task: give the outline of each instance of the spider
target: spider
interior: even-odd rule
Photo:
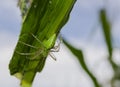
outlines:
[[[31,52],[31,53],[22,53],[23,52],[15,51],[17,54],[22,55],[22,56],[32,56],[33,54],[34,56],[32,58],[29,58],[30,60],[35,60],[38,56],[42,54],[43,56],[45,56],[45,58],[48,52],[48,54],[53,60],[55,60],[55,61],[57,60],[56,57],[54,55],[53,52],[59,52],[60,49],[60,45],[62,40],[61,38],[59,38],[60,41],[59,41],[59,43],[57,43],[57,45],[53,47],[52,49],[49,50],[49,49],[47,49],[44,45],[35,35],[31,33],[32,37],[36,40],[37,40],[37,42],[39,42],[43,46],[39,48],[35,46],[32,46],[33,45],[27,44],[28,43],[22,42],[22,41],[18,41],[18,43],[25,45],[26,46],[30,47],[31,48],[38,50],[34,52]],[[61,36],[60,37],[61,37]]]

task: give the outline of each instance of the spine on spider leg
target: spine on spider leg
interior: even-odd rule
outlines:
[[[68,21],[69,15],[73,6],[75,2],[75,0],[37,0],[33,0],[33,1],[29,10],[23,22],[22,29],[19,38],[19,40],[12,58],[10,62],[9,67],[11,75],[15,75],[19,78],[21,79],[21,87],[31,87],[32,83],[37,72],[41,72],[45,64],[45,61],[48,54],[51,48],[53,47],[57,37],[61,29],[66,23]],[[36,56],[34,59],[31,60],[31,56],[29,56],[23,54],[27,53],[26,54],[32,53],[30,52],[36,53],[32,55],[32,56]],[[38,50],[38,51],[33,48],[34,47],[40,48]],[[39,50],[44,50],[40,53],[37,52],[41,52]],[[21,53],[24,55],[20,55]],[[32,35],[30,34],[31,32],[32,34]],[[39,39],[39,43],[38,41]],[[37,56],[35,55],[39,55]],[[16,53],[17,52],[19,53]]]

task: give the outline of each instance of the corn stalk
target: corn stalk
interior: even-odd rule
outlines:
[[[50,52],[50,51],[54,46],[56,40],[59,33],[62,28],[66,23],[68,21],[69,15],[74,4],[76,0],[33,0],[29,7],[27,7],[27,12],[26,9],[22,9],[21,11],[23,15],[23,19],[22,28],[20,33],[18,42],[14,51],[14,53],[11,60],[9,66],[11,76],[12,75],[14,75],[21,80],[21,87],[31,87],[32,85],[32,83],[37,72],[41,72],[42,71],[45,64],[46,59]],[[26,8],[26,5],[21,4],[22,8]],[[26,0],[19,0],[22,1],[28,1]],[[21,2],[21,3],[25,3],[23,2]],[[20,1],[19,3],[20,5]]]

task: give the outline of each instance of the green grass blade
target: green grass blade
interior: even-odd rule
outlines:
[[[41,72],[44,66],[46,58],[48,55],[51,48],[53,48],[54,45],[57,37],[61,29],[66,23],[68,21],[69,15],[74,4],[76,0],[38,0],[34,0],[31,5],[30,9],[29,9],[25,18],[23,21],[22,27],[18,42],[15,49],[13,56],[10,62],[9,67],[11,75],[14,75],[20,79],[21,79],[21,86],[24,87],[31,87],[32,83],[37,72]],[[24,55],[26,54],[32,54],[30,55]],[[36,48],[33,48],[34,47]]]
[[[71,45],[65,40],[63,40],[64,43],[73,54],[74,55],[75,55],[79,62],[82,67],[89,76],[93,82],[95,87],[100,87],[100,86],[97,80],[94,75],[90,72],[86,64],[84,59],[83,52],[80,50],[75,48]]]

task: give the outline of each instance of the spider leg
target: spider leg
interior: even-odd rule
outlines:
[[[25,56],[34,55],[36,53],[24,53],[16,51],[15,51],[17,54]]]
[[[57,42],[57,45],[53,47],[50,51],[51,52],[59,52],[61,43],[62,43],[62,38],[63,37],[59,36],[59,42]]]
[[[36,52],[35,56],[34,56],[31,58],[28,59],[33,60],[40,59],[35,57],[37,57],[41,54],[42,54],[43,51],[40,51],[40,50]]]
[[[44,47],[45,47],[43,43],[33,34],[31,33],[32,36]]]
[[[59,52],[61,43],[62,43],[62,39],[61,34],[58,38],[59,42],[57,42],[57,46],[54,46],[50,51],[49,55],[50,55],[52,59],[56,61],[57,60],[53,53],[51,52]]]
[[[53,53],[51,51],[49,54],[52,59],[56,61],[57,60]]]
[[[21,41],[17,41],[20,43],[26,46],[36,49],[39,49],[36,47],[31,45]]]
[[[51,49],[50,48],[50,52],[59,52],[60,48],[59,44],[58,46],[56,46]]]

